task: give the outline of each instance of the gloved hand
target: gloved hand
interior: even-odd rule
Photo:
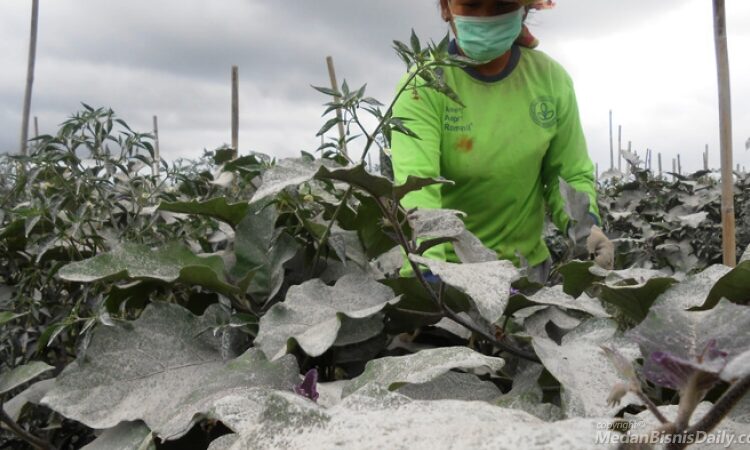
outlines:
[[[610,270],[614,269],[614,245],[607,237],[602,230],[597,226],[595,225],[591,227],[591,232],[586,241],[586,246],[590,255],[592,255],[596,264],[602,268]]]

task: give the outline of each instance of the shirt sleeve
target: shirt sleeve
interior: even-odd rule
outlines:
[[[558,122],[556,135],[552,140],[542,163],[542,180],[544,184],[545,200],[553,221],[559,230],[566,231],[570,220],[564,208],[564,200],[560,194],[559,183],[559,176],[578,191],[588,194],[590,201],[590,212],[596,219],[601,224],[596,198],[596,188],[594,174],[594,166],[589,156],[585,139],[581,125],[577,103],[572,81],[569,76],[565,73],[562,92],[557,101]]]
[[[393,110],[393,117],[401,119],[406,127],[419,137],[413,137],[394,131],[391,138],[391,151],[395,184],[403,184],[409,175],[424,177],[441,177],[441,147],[443,99],[433,91],[423,85],[419,80],[415,87],[409,86],[396,101]],[[442,207],[442,203],[440,185],[432,185],[417,191],[411,192],[404,197],[401,202],[404,208],[436,209]],[[446,244],[431,247],[423,256],[433,259],[446,260]],[[406,76],[399,85],[399,90],[407,78]],[[406,268],[402,275],[411,270]]]

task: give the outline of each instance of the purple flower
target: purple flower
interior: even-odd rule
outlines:
[[[299,385],[295,385],[293,389],[295,393],[304,397],[308,398],[313,401],[317,401],[319,394],[317,390],[318,373],[316,369],[314,368],[308,371],[305,376],[303,381]]]
[[[702,352],[692,358],[686,358],[669,352],[657,351],[652,353],[644,369],[648,379],[657,384],[674,389],[680,389],[686,385],[690,377],[697,372],[702,374],[699,385],[700,389],[708,389],[719,379],[719,375],[727,362],[728,352],[719,350],[716,340],[712,339],[707,342]]]

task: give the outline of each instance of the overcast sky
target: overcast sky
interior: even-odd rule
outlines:
[[[281,157],[315,149],[319,142],[314,135],[324,120],[320,116],[325,98],[309,86],[329,84],[324,57],[333,55],[339,80],[347,79],[352,87],[367,83],[369,94],[386,103],[405,68],[390,48],[393,39],[407,41],[412,27],[425,40],[442,38],[448,29],[439,16],[435,0],[388,0],[366,1],[322,0],[161,0],[157,1],[41,0],[36,74],[31,115],[38,116],[42,133],[54,132],[58,123],[80,108],[80,102],[112,108],[136,130],[149,131],[153,114],[159,117],[162,155],[167,158],[199,156],[204,148],[212,149],[230,141],[230,66],[236,63],[240,69],[240,153],[253,150]],[[609,165],[608,110],[614,110],[615,123],[623,126],[625,143],[630,139],[638,152],[648,147],[664,154],[665,163],[681,152],[684,170],[699,169],[704,144],[710,144],[712,167],[719,166],[717,94],[710,0],[558,0],[558,9],[537,13],[529,22],[542,43],[540,48],[562,63],[573,77],[591,157],[603,167]],[[17,152],[26,71],[31,0],[1,0],[0,5],[0,52],[3,62],[0,75],[0,151]],[[750,25],[750,1],[727,0],[728,23],[733,96],[735,161],[750,168],[750,152],[745,151],[745,142],[750,136]]]

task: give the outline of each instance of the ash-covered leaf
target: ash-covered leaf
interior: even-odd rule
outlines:
[[[293,258],[297,253],[298,245],[295,239],[282,229],[274,228],[278,215],[277,209],[274,204],[263,205],[254,202],[249,212],[237,227],[234,247],[236,258],[236,264],[230,271],[237,281],[252,276],[247,292],[261,299],[267,299],[273,297],[280,289],[284,279],[284,264]]]
[[[742,353],[731,359],[731,360],[721,372],[721,378],[726,381],[733,382],[739,379],[750,375],[750,348]]]
[[[221,399],[236,392],[238,388],[268,390],[275,389],[291,391],[298,378],[297,363],[291,356],[276,362],[269,362],[260,350],[251,349],[235,359],[226,360],[222,334],[215,335],[211,331],[220,321],[220,309],[217,305],[209,307],[203,316],[197,317],[178,305],[152,302],[135,322],[95,328],[85,358],[80,358],[68,366],[57,378],[55,385],[42,400],[43,404],[66,417],[96,429],[112,428],[121,422],[141,420],[158,436],[164,439],[173,439],[183,435],[205,414],[209,413]]]
[[[651,381],[659,385],[674,388],[681,388],[692,373],[704,373],[709,380],[716,380],[728,361],[750,348],[750,334],[739,332],[750,328],[750,308],[734,304],[723,299],[714,309],[707,311],[687,311],[671,308],[667,305],[654,306],[645,320],[635,328],[629,331],[628,335],[639,344],[644,358],[644,375]]]
[[[445,283],[463,292],[471,298],[478,313],[491,324],[497,322],[502,316],[507,306],[510,293],[511,283],[519,279],[520,274],[510,261],[504,260],[479,263],[459,264],[444,262],[413,255],[409,257],[415,262],[426,266]]]
[[[334,163],[329,160],[319,160],[311,161],[307,158],[287,158],[279,160],[276,164],[263,172],[261,185],[253,196],[251,201],[255,203],[277,194],[288,187],[298,185],[313,179],[320,169],[327,166],[334,167]]]
[[[34,361],[27,364],[16,367],[7,372],[0,374],[0,395],[4,394],[32,380],[41,375],[54,369],[54,367],[39,361]]]
[[[52,387],[55,381],[53,378],[36,382],[20,393],[12,398],[4,402],[2,406],[4,410],[14,421],[18,421],[24,407],[28,404],[39,404],[42,398]]]
[[[525,412],[490,405],[484,402],[448,400],[423,401],[415,400],[380,388],[356,393],[328,410],[316,407],[313,403],[301,404],[288,396],[276,395],[265,414],[258,416],[259,421],[240,425],[226,419],[221,420],[238,433],[213,446],[210,450],[224,450],[294,448],[316,449],[341,448],[401,449],[466,448],[488,448],[500,450],[545,450],[549,449],[570,450],[593,450],[602,447],[596,441],[596,427],[598,422],[606,422],[606,419],[587,419],[579,418],[551,423],[545,422]]]
[[[504,359],[486,356],[466,347],[447,347],[419,351],[414,354],[404,356],[379,358],[368,362],[363,373],[358,377],[352,380],[344,389],[344,397],[367,386],[378,385],[391,389],[395,389],[407,383],[426,383],[453,369],[472,369],[480,367],[486,367],[493,371],[498,371],[504,366]]]
[[[247,202],[232,203],[228,203],[226,197],[219,197],[203,201],[175,202],[162,202],[157,209],[164,211],[176,213],[192,214],[215,218],[216,219],[225,222],[234,227],[242,220],[247,213],[249,206]]]
[[[274,305],[260,320],[259,332],[255,342],[270,358],[275,359],[285,354],[290,347],[296,344],[309,356],[320,356],[336,343],[337,339],[352,343],[351,336],[358,335],[357,343],[379,334],[382,330],[382,320],[378,321],[381,326],[364,335],[360,335],[371,328],[363,327],[388,304],[397,301],[391,289],[362,274],[348,274],[338,280],[334,286],[330,287],[318,279],[309,280],[301,285],[291,287],[287,293],[285,301]],[[357,323],[344,329],[341,324],[346,318]],[[343,329],[346,335],[340,335]]]
[[[495,405],[524,411],[537,417],[547,422],[561,420],[563,419],[562,412],[558,406],[550,403],[544,403],[543,398],[543,392],[538,381],[544,369],[542,365],[529,365],[519,371],[513,378],[513,382],[512,389],[494,402]]]
[[[150,429],[142,422],[137,421],[135,422],[123,422],[112,428],[106,430],[92,442],[82,448],[82,450],[155,450],[156,446]]]
[[[564,413],[568,417],[580,416],[587,417],[611,416],[619,410],[608,405],[607,399],[613,386],[623,380],[601,349],[603,345],[615,348],[628,359],[633,360],[639,355],[637,347],[617,334],[617,326],[614,321],[607,319],[590,319],[563,337],[560,346],[551,339],[536,335],[532,341],[535,350],[545,367],[562,384],[562,404]],[[639,400],[632,394],[628,394],[622,404],[640,404]]]
[[[473,374],[449,371],[428,382],[407,384],[397,390],[397,392],[415,400],[449,400],[482,401],[492,402],[501,396],[502,392],[495,384],[489,381],[483,381]]]
[[[568,236],[577,244],[582,243],[589,234],[592,226],[597,224],[594,216],[590,214],[590,198],[588,194],[576,190],[560,176],[559,181],[559,190],[564,202],[564,209],[570,219],[568,230]]]
[[[550,288],[545,287],[532,295],[524,295],[519,293],[511,296],[510,301],[505,313],[506,315],[510,315],[524,308],[542,305],[553,305],[564,309],[581,311],[596,317],[606,318],[610,316],[603,308],[600,302],[596,299],[583,295],[576,299],[562,291],[564,286],[558,285]]]
[[[744,261],[739,264],[728,273],[718,280],[711,290],[705,302],[697,309],[704,310],[713,308],[723,297],[735,303],[746,305],[750,305],[750,261]]]
[[[465,230],[465,226],[462,218],[465,214],[459,210],[437,209],[417,209],[408,215],[408,219],[415,239],[458,238]]]
[[[660,271],[641,269],[631,269],[616,271],[609,271],[596,267],[591,267],[591,272],[597,275],[605,277],[603,281],[597,284],[601,287],[599,297],[604,301],[614,305],[629,318],[637,323],[644,319],[655,300],[678,280]]]
[[[710,292],[719,280],[732,270],[728,267],[723,265],[713,265],[698,273],[689,275],[683,280],[673,285],[657,298],[653,306],[662,305],[668,305],[673,308],[685,310],[702,305],[706,300]]]
[[[381,197],[392,198],[394,194],[394,186],[392,181],[385,177],[368,172],[363,163],[350,167],[330,169],[325,166],[319,168],[315,175],[315,178],[342,181],[362,190],[374,197],[379,198]]]
[[[113,250],[82,261],[70,263],[59,270],[58,276],[67,281],[89,283],[97,281],[115,281],[127,279],[148,279],[171,283],[178,281],[191,285],[199,285],[222,294],[231,295],[237,293],[237,288],[228,283],[224,276],[224,262],[220,256],[199,257],[181,243],[171,243],[155,251],[144,245],[124,243]]]

